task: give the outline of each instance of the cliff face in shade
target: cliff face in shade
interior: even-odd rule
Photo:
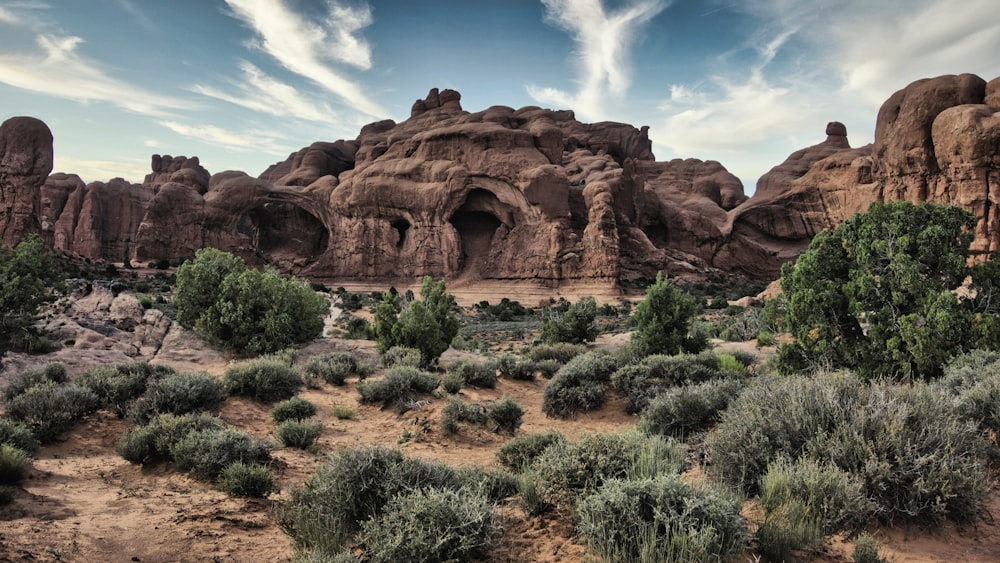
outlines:
[[[536,280],[554,285],[576,281],[619,282],[716,268],[768,278],[801,253],[818,231],[833,227],[875,201],[894,199],[960,204],[979,217],[974,250],[979,256],[998,248],[998,219],[994,203],[1000,179],[1000,82],[963,74],[918,81],[894,94],[879,111],[874,145],[851,149],[843,124],[828,123],[825,142],[795,152],[760,179],[754,197],[747,199],[740,181],[717,162],[692,159],[656,162],[646,128],[617,123],[580,123],[571,111],[495,106],[473,114],[462,109],[458,92],[434,90],[413,105],[410,118],[398,124],[389,120],[365,125],[356,139],[314,143],[270,167],[258,179],[234,170],[209,176],[196,158],[153,156],[151,173],[141,185],[115,180],[84,185],[76,175],[55,174],[43,180],[51,166],[51,138],[34,121],[4,131],[3,159],[21,164],[4,168],[0,222],[5,237],[38,230],[57,248],[95,259],[138,262],[189,257],[200,247],[216,247],[302,275],[327,278],[385,280],[428,275],[456,280]]]
[[[40,232],[41,187],[52,169],[53,163],[52,133],[43,121],[29,117],[13,117],[0,124],[0,245],[14,246],[29,234]]]

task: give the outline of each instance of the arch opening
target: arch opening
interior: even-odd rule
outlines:
[[[329,233],[320,220],[302,208],[290,203],[266,203],[250,210],[241,217],[237,227],[239,232],[249,237],[256,252],[263,261],[283,271],[295,272],[312,263],[327,250]]]
[[[403,218],[399,218],[391,222],[392,228],[396,230],[398,235],[398,239],[396,245],[396,249],[401,249],[405,242],[408,231],[411,226],[410,222]]]
[[[470,273],[479,274],[484,261],[490,252],[494,236],[502,224],[513,229],[514,213],[508,206],[500,202],[494,194],[481,188],[477,188],[470,191],[465,201],[455,212],[449,221],[459,235],[461,250],[459,261],[459,271],[463,274]]]

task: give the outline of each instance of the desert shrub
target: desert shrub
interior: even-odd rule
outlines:
[[[191,413],[180,415],[167,413],[157,415],[146,424],[135,426],[124,433],[119,440],[116,448],[119,455],[131,463],[143,463],[156,459],[170,459],[170,448],[191,432],[206,430],[221,430],[226,426],[219,418],[205,413]]]
[[[758,551],[770,561],[787,561],[791,551],[819,547],[825,538],[819,518],[800,499],[792,499],[768,512],[756,532]]]
[[[353,409],[342,405],[334,405],[331,410],[332,415],[339,420],[353,419],[355,413]]]
[[[218,484],[220,489],[231,496],[261,498],[265,498],[272,493],[279,490],[271,472],[267,467],[240,462],[236,462],[229,465],[221,472]]]
[[[98,408],[99,400],[95,394],[88,389],[74,385],[61,385],[51,381],[32,387],[6,402],[6,416],[15,421],[24,423],[30,428],[33,435],[42,443],[51,443],[62,433],[74,426],[82,417],[93,412]]]
[[[774,334],[770,332],[766,331],[762,331],[757,334],[756,340],[756,345],[758,348],[763,347],[772,346],[776,345],[776,340]]]
[[[658,354],[647,356],[637,363],[627,365],[616,371],[611,377],[612,386],[619,392],[627,396],[626,411],[632,414],[642,412],[654,397],[674,387],[697,384],[717,379],[742,376],[746,370],[742,363],[732,356],[704,352],[696,355],[686,354],[671,356]]]
[[[876,383],[868,384],[844,373],[806,377],[762,378],[750,385],[728,408],[707,444],[717,478],[753,493],[770,463],[782,456],[794,459],[804,457],[833,465],[863,481],[865,495],[875,501],[879,515],[885,518],[901,517],[937,521],[945,517],[961,520],[974,520],[983,501],[982,441],[975,428],[963,421],[943,397],[923,384],[911,386]]]
[[[382,353],[381,358],[383,365],[388,368],[391,367],[403,366],[420,367],[420,351],[414,348],[410,348],[401,346],[392,346]]]
[[[177,271],[177,287],[174,300],[178,311],[178,320],[182,326],[194,329],[213,343],[246,355],[269,353],[308,341],[322,334],[324,324],[323,318],[329,310],[329,302],[306,283],[285,277],[272,268],[262,271],[247,268],[241,259],[215,249],[197,250],[195,259],[184,263]]]
[[[647,290],[645,298],[637,306],[632,318],[635,329],[631,337],[631,345],[640,356],[655,354],[676,354],[680,352],[698,352],[708,343],[690,332],[691,321],[697,309],[696,301],[692,296],[674,286],[660,273],[653,284]]]
[[[447,393],[451,394],[455,394],[459,393],[464,383],[464,380],[459,373],[447,373],[442,379],[442,386]]]
[[[704,430],[713,424],[732,399],[736,397],[744,387],[743,381],[738,379],[718,379],[669,389],[653,398],[642,412],[640,426],[648,432],[681,437],[692,431]]]
[[[309,448],[315,443],[322,431],[323,425],[318,422],[309,422],[301,420],[285,420],[277,426],[275,432],[282,445],[286,447],[292,447],[305,450]]]
[[[357,370],[358,365],[357,358],[351,352],[334,352],[311,357],[302,368],[303,373],[306,378],[320,378],[328,383],[339,386],[344,385],[346,378]]]
[[[224,375],[223,384],[227,392],[233,395],[247,396],[263,402],[271,402],[290,398],[297,393],[303,383],[302,379],[296,371],[284,363],[270,359],[259,359],[234,365],[227,369]]]
[[[398,412],[405,412],[408,408],[408,404],[414,401],[418,393],[430,393],[437,387],[439,382],[436,376],[430,373],[411,366],[397,366],[387,370],[382,380],[361,382],[356,386],[363,403],[381,403],[384,409],[392,405]]]
[[[524,410],[511,398],[505,395],[501,400],[491,405],[487,408],[487,416],[496,426],[497,431],[512,434],[521,426]]]
[[[946,366],[943,377],[934,384],[933,388],[941,391],[951,397],[953,405],[959,415],[985,429],[1000,433],[1000,352],[975,350],[955,358]]]
[[[303,420],[311,417],[315,415],[317,411],[315,405],[300,397],[296,396],[289,399],[277,403],[271,412],[272,419],[277,425],[288,420]]]
[[[202,411],[217,411],[225,399],[225,391],[222,384],[213,376],[206,373],[182,373],[168,376],[148,383],[146,393],[133,403],[129,412],[133,420],[140,424],[146,423],[158,414],[168,413],[177,415]]]
[[[484,496],[469,490],[419,490],[393,498],[377,517],[365,523],[359,535],[359,542],[365,546],[365,559],[374,562],[388,562],[408,561],[429,563],[443,561],[467,561],[481,559],[492,549],[497,529],[493,507]]]
[[[575,357],[584,353],[588,350],[584,345],[559,342],[560,343],[539,344],[526,349],[524,353],[527,357],[536,362],[540,362],[546,360],[553,360],[561,364],[565,364]]]
[[[497,369],[497,365],[490,361],[482,363],[468,360],[462,360],[447,368],[447,374],[453,374],[461,377],[465,383],[474,387],[487,388],[491,389],[496,387],[497,379],[496,373]]]
[[[530,381],[534,379],[534,375],[537,370],[536,363],[532,360],[507,353],[502,355],[498,358],[496,366],[501,376],[509,379]]]
[[[574,358],[559,370],[546,387],[543,398],[543,411],[547,416],[565,418],[582,411],[594,410],[601,407],[606,399],[605,382],[609,381],[610,377],[620,366],[617,358],[607,354],[591,352]]]
[[[546,359],[534,362],[535,369],[544,379],[551,379],[563,365],[556,360],[552,359]]]
[[[590,495],[608,480],[617,479],[654,477],[661,474],[679,474],[684,464],[687,448],[668,438],[634,432],[619,434],[600,434],[588,435],[575,442],[558,442],[551,445],[535,458],[532,469],[541,479],[540,485],[546,496],[560,502],[574,503],[579,499]]]
[[[24,423],[4,418],[0,418],[0,444],[10,445],[31,454],[38,450],[40,444],[28,425]]]
[[[412,300],[405,308],[399,297],[391,292],[385,292],[382,301],[375,307],[376,332],[378,343],[378,351],[383,354],[396,345],[420,350],[420,366],[425,367],[432,365],[448,347],[459,331],[459,323],[454,311],[456,307],[454,296],[447,293],[444,280],[435,282],[428,276],[423,278],[420,291],[421,300]]]
[[[598,333],[597,327],[594,323],[597,315],[596,301],[590,297],[580,299],[577,303],[569,306],[567,310],[560,315],[554,316],[543,324],[541,332],[541,340],[550,343],[560,343],[581,344],[594,341]]]
[[[594,494],[583,499],[578,506],[579,531],[587,536],[589,550],[607,561],[642,561],[684,562],[727,560],[743,548],[747,535],[740,513],[740,501],[720,491],[709,489],[698,490],[674,475],[663,475],[639,480],[608,479]]]
[[[290,499],[279,515],[280,524],[305,547],[314,548],[325,554],[336,554],[347,538],[359,530],[364,522],[378,517],[392,498],[417,490],[432,489],[458,490],[463,483],[457,471],[442,465],[404,458],[400,452],[379,446],[338,451],[330,455],[329,461],[318,469],[302,486],[292,490]]]
[[[503,469],[488,471],[478,467],[462,467],[457,470],[458,476],[464,488],[477,491],[487,498],[490,502],[498,502],[517,494],[519,478],[516,474]]]
[[[543,434],[536,434],[512,438],[499,447],[496,454],[499,464],[514,471],[521,471],[529,467],[542,452],[550,446],[564,441],[563,435],[555,431],[550,431]]]
[[[38,234],[29,234],[11,250],[0,245],[0,329],[0,357],[10,348],[30,352],[41,352],[47,342],[33,325],[37,314],[44,303],[54,300],[64,288],[63,272],[58,255],[49,248]]]
[[[271,461],[270,445],[256,440],[245,433],[232,428],[193,430],[170,446],[170,456],[179,469],[190,472],[197,478],[213,480],[218,478],[226,467],[237,462],[253,465],[266,464]]]
[[[124,418],[132,401],[147,391],[148,380],[152,378],[156,379],[176,373],[173,369],[165,366],[152,366],[144,362],[133,362],[110,367],[98,367],[87,370],[74,380],[74,383],[92,390],[100,399],[101,407],[111,411],[119,418]]]
[[[9,444],[0,444],[0,485],[13,485],[21,481],[24,477],[30,464],[28,457],[28,453],[21,449]]]
[[[2,506],[13,502],[17,492],[17,487],[13,486],[0,486],[0,506]]]
[[[768,515],[781,512],[783,506],[798,503],[804,508],[806,519],[816,523],[824,536],[841,531],[853,531],[861,527],[875,513],[875,504],[865,496],[862,482],[834,465],[803,458],[793,461],[783,457],[770,464],[767,471],[761,479],[760,490],[760,503]]]
[[[888,560],[880,554],[880,549],[878,543],[873,536],[867,533],[862,533],[856,538],[852,556],[854,563],[887,563]]]
[[[64,364],[57,362],[51,362],[40,368],[33,368],[24,370],[19,372],[9,379],[7,386],[4,389],[3,397],[5,401],[9,401],[18,395],[23,393],[32,387],[50,382],[55,383],[64,383],[66,380],[66,374]]]
[[[460,422],[467,422],[473,424],[480,424],[485,422],[488,418],[486,409],[477,404],[468,404],[456,398],[451,398],[442,410],[441,419],[440,424],[443,432],[447,435],[458,433]]]

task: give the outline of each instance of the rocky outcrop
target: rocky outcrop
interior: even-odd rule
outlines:
[[[875,201],[894,199],[960,204],[979,217],[974,252],[981,256],[998,248],[997,190],[1000,185],[1000,79],[988,83],[970,74],[918,81],[893,95],[880,109],[874,145],[852,149],[843,123],[828,123],[825,141],[795,152],[761,178],[753,198],[746,199],[741,182],[717,162],[692,159],[656,162],[646,128],[611,122],[580,123],[571,111],[495,106],[475,113],[463,110],[459,92],[435,89],[413,104],[410,117],[399,124],[389,119],[364,126],[356,139],[313,143],[267,169],[258,179],[234,170],[208,176],[195,158],[153,156],[152,172],[140,186],[117,180],[86,185],[72,175],[52,175],[42,187],[34,164],[5,174],[4,201],[17,201],[19,212],[4,212],[0,220],[12,232],[39,230],[58,248],[96,259],[145,261],[188,257],[207,245],[236,253],[256,264],[270,263],[284,270],[316,278],[411,280],[425,274],[454,281],[527,280],[555,285],[567,282],[617,282],[648,279],[661,270],[674,274],[719,269],[772,278],[784,263],[798,256],[817,232],[834,226]],[[18,142],[10,160],[45,164],[43,134],[37,144]]]
[[[53,166],[52,133],[43,121],[29,117],[13,117],[0,124],[0,245],[14,246],[28,234],[40,232],[41,188]]]

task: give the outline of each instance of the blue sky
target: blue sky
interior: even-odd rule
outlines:
[[[457,89],[466,110],[477,111],[496,105],[573,109],[581,121],[610,120],[649,126],[657,160],[691,157],[718,160],[742,179],[749,194],[758,177],[795,150],[822,141],[827,121],[845,122],[853,147],[872,141],[876,109],[891,93],[918,78],[971,71],[989,80],[1000,75],[1000,11],[993,0],[368,0],[0,0],[0,119],[28,114],[46,120],[55,136],[55,171],[78,172],[87,182],[120,176],[138,182],[148,170],[150,154],[197,155],[212,173],[235,168],[254,175],[312,141],[356,138],[361,125],[384,118],[406,120],[411,104],[433,87]]]

